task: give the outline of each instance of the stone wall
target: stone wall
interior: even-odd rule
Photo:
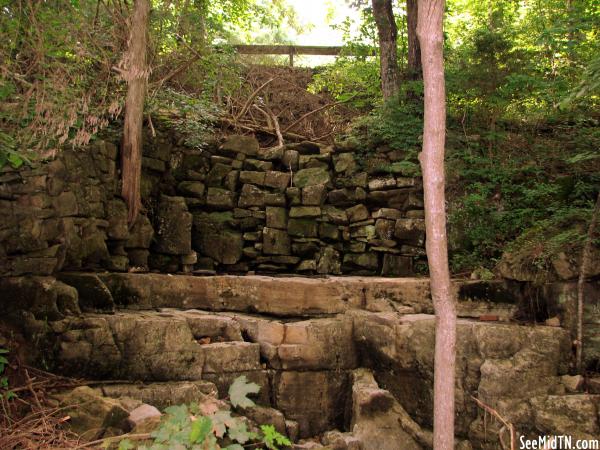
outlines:
[[[152,270],[164,272],[233,273],[255,272],[260,273],[347,274],[405,276],[413,274],[415,265],[424,262],[424,229],[421,179],[404,176],[403,167],[383,152],[364,160],[357,158],[352,151],[305,142],[274,149],[262,149],[253,137],[231,136],[222,144],[200,152],[180,145],[180,137],[168,132],[159,132],[158,136],[147,137],[144,149],[142,191],[144,210],[132,228],[128,230],[125,205],[119,195],[117,145],[100,140],[83,149],[65,149],[53,161],[15,169],[7,167],[0,169],[0,198],[2,219],[0,225],[0,275],[49,274],[65,270]]]

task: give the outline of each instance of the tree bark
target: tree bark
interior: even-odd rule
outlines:
[[[592,215],[583,249],[577,288],[577,327],[576,350],[576,362],[577,372],[583,374],[583,323],[584,301],[585,282],[592,255],[591,256],[596,227],[600,213],[600,192],[597,197],[594,209]]]
[[[452,450],[454,446],[454,398],[456,327],[456,307],[450,279],[447,250],[444,159],[446,111],[443,51],[443,26],[444,0],[419,0],[417,33],[420,42],[424,84],[424,120],[423,149],[419,157],[423,174],[426,233],[426,248],[430,274],[430,283],[436,318],[436,327],[434,371],[434,450]]]
[[[380,72],[382,91],[384,100],[388,100],[399,92],[399,72],[397,58],[397,29],[393,12],[391,0],[372,0],[372,9],[378,32],[380,52]]]
[[[417,35],[418,9],[418,0],[407,0],[407,24],[408,46],[408,75],[409,79],[414,80],[422,79],[421,53],[419,41]]]
[[[127,218],[131,226],[135,220],[141,208],[140,182],[142,175],[142,125],[144,118],[144,100],[146,96],[146,85],[148,81],[148,68],[146,64],[146,52],[148,41],[148,17],[150,13],[150,0],[135,0],[131,21],[127,50],[121,62],[122,75],[128,85],[125,103],[125,120],[121,153],[121,167],[122,187],[121,194],[126,201],[128,213]]]
[[[124,127],[121,152],[122,172],[122,195],[128,207],[128,221],[130,225],[134,222],[139,212],[141,205],[140,183],[141,179],[143,111],[148,75],[148,70],[146,60],[148,20],[150,8],[149,0],[135,0],[134,6],[131,18],[130,31],[127,51],[121,63],[123,78],[127,81],[128,85],[125,107]]]

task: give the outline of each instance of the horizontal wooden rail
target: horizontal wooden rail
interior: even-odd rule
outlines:
[[[252,44],[240,44],[232,46],[234,47],[238,53],[250,55],[289,55],[290,66],[293,66],[294,58],[295,55],[308,55],[331,56],[335,56],[339,55],[344,47],[340,46],[319,46],[297,45],[274,45]],[[372,55],[377,54],[373,48]]]

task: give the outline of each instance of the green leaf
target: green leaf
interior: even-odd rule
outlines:
[[[254,406],[256,404],[246,396],[249,394],[255,394],[259,392],[260,388],[256,383],[248,382],[246,376],[242,375],[234,380],[229,389],[229,395],[231,404],[235,407],[246,408]]]
[[[263,441],[267,448],[273,450],[278,450],[277,445],[288,446],[292,446],[291,442],[288,438],[277,432],[273,425],[261,425],[260,427],[263,434]]]
[[[189,441],[191,444],[198,443],[202,443],[206,438],[212,430],[212,421],[207,417],[202,417],[193,422],[192,421],[191,431],[189,437]]]
[[[246,423],[243,420],[239,419],[229,428],[228,436],[233,440],[241,444],[244,444],[254,437],[256,437],[255,434],[248,431]]]
[[[222,449],[225,450],[244,450],[244,446],[243,448],[240,444],[232,444]]]
[[[228,427],[235,425],[236,421],[231,415],[229,411],[222,410],[224,411],[217,411],[210,416],[213,424],[213,428],[214,432],[217,437],[222,438],[225,434]]]
[[[118,446],[118,450],[130,450],[134,448],[134,444],[128,439],[125,439],[121,441]]]

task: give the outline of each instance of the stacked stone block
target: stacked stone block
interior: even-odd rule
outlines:
[[[424,257],[424,228],[421,183],[419,179],[405,176],[391,161],[381,162],[385,154],[378,154],[379,165],[365,169],[353,152],[308,142],[261,150],[256,139],[246,136],[231,136],[219,147],[200,156],[189,152],[183,155],[174,173],[177,180],[177,193],[182,196],[193,218],[192,233],[192,247],[198,254],[196,269],[202,271],[271,273],[276,272],[297,272],[307,274],[342,274],[406,276],[414,273],[413,264]],[[168,214],[161,209],[159,215]]]

